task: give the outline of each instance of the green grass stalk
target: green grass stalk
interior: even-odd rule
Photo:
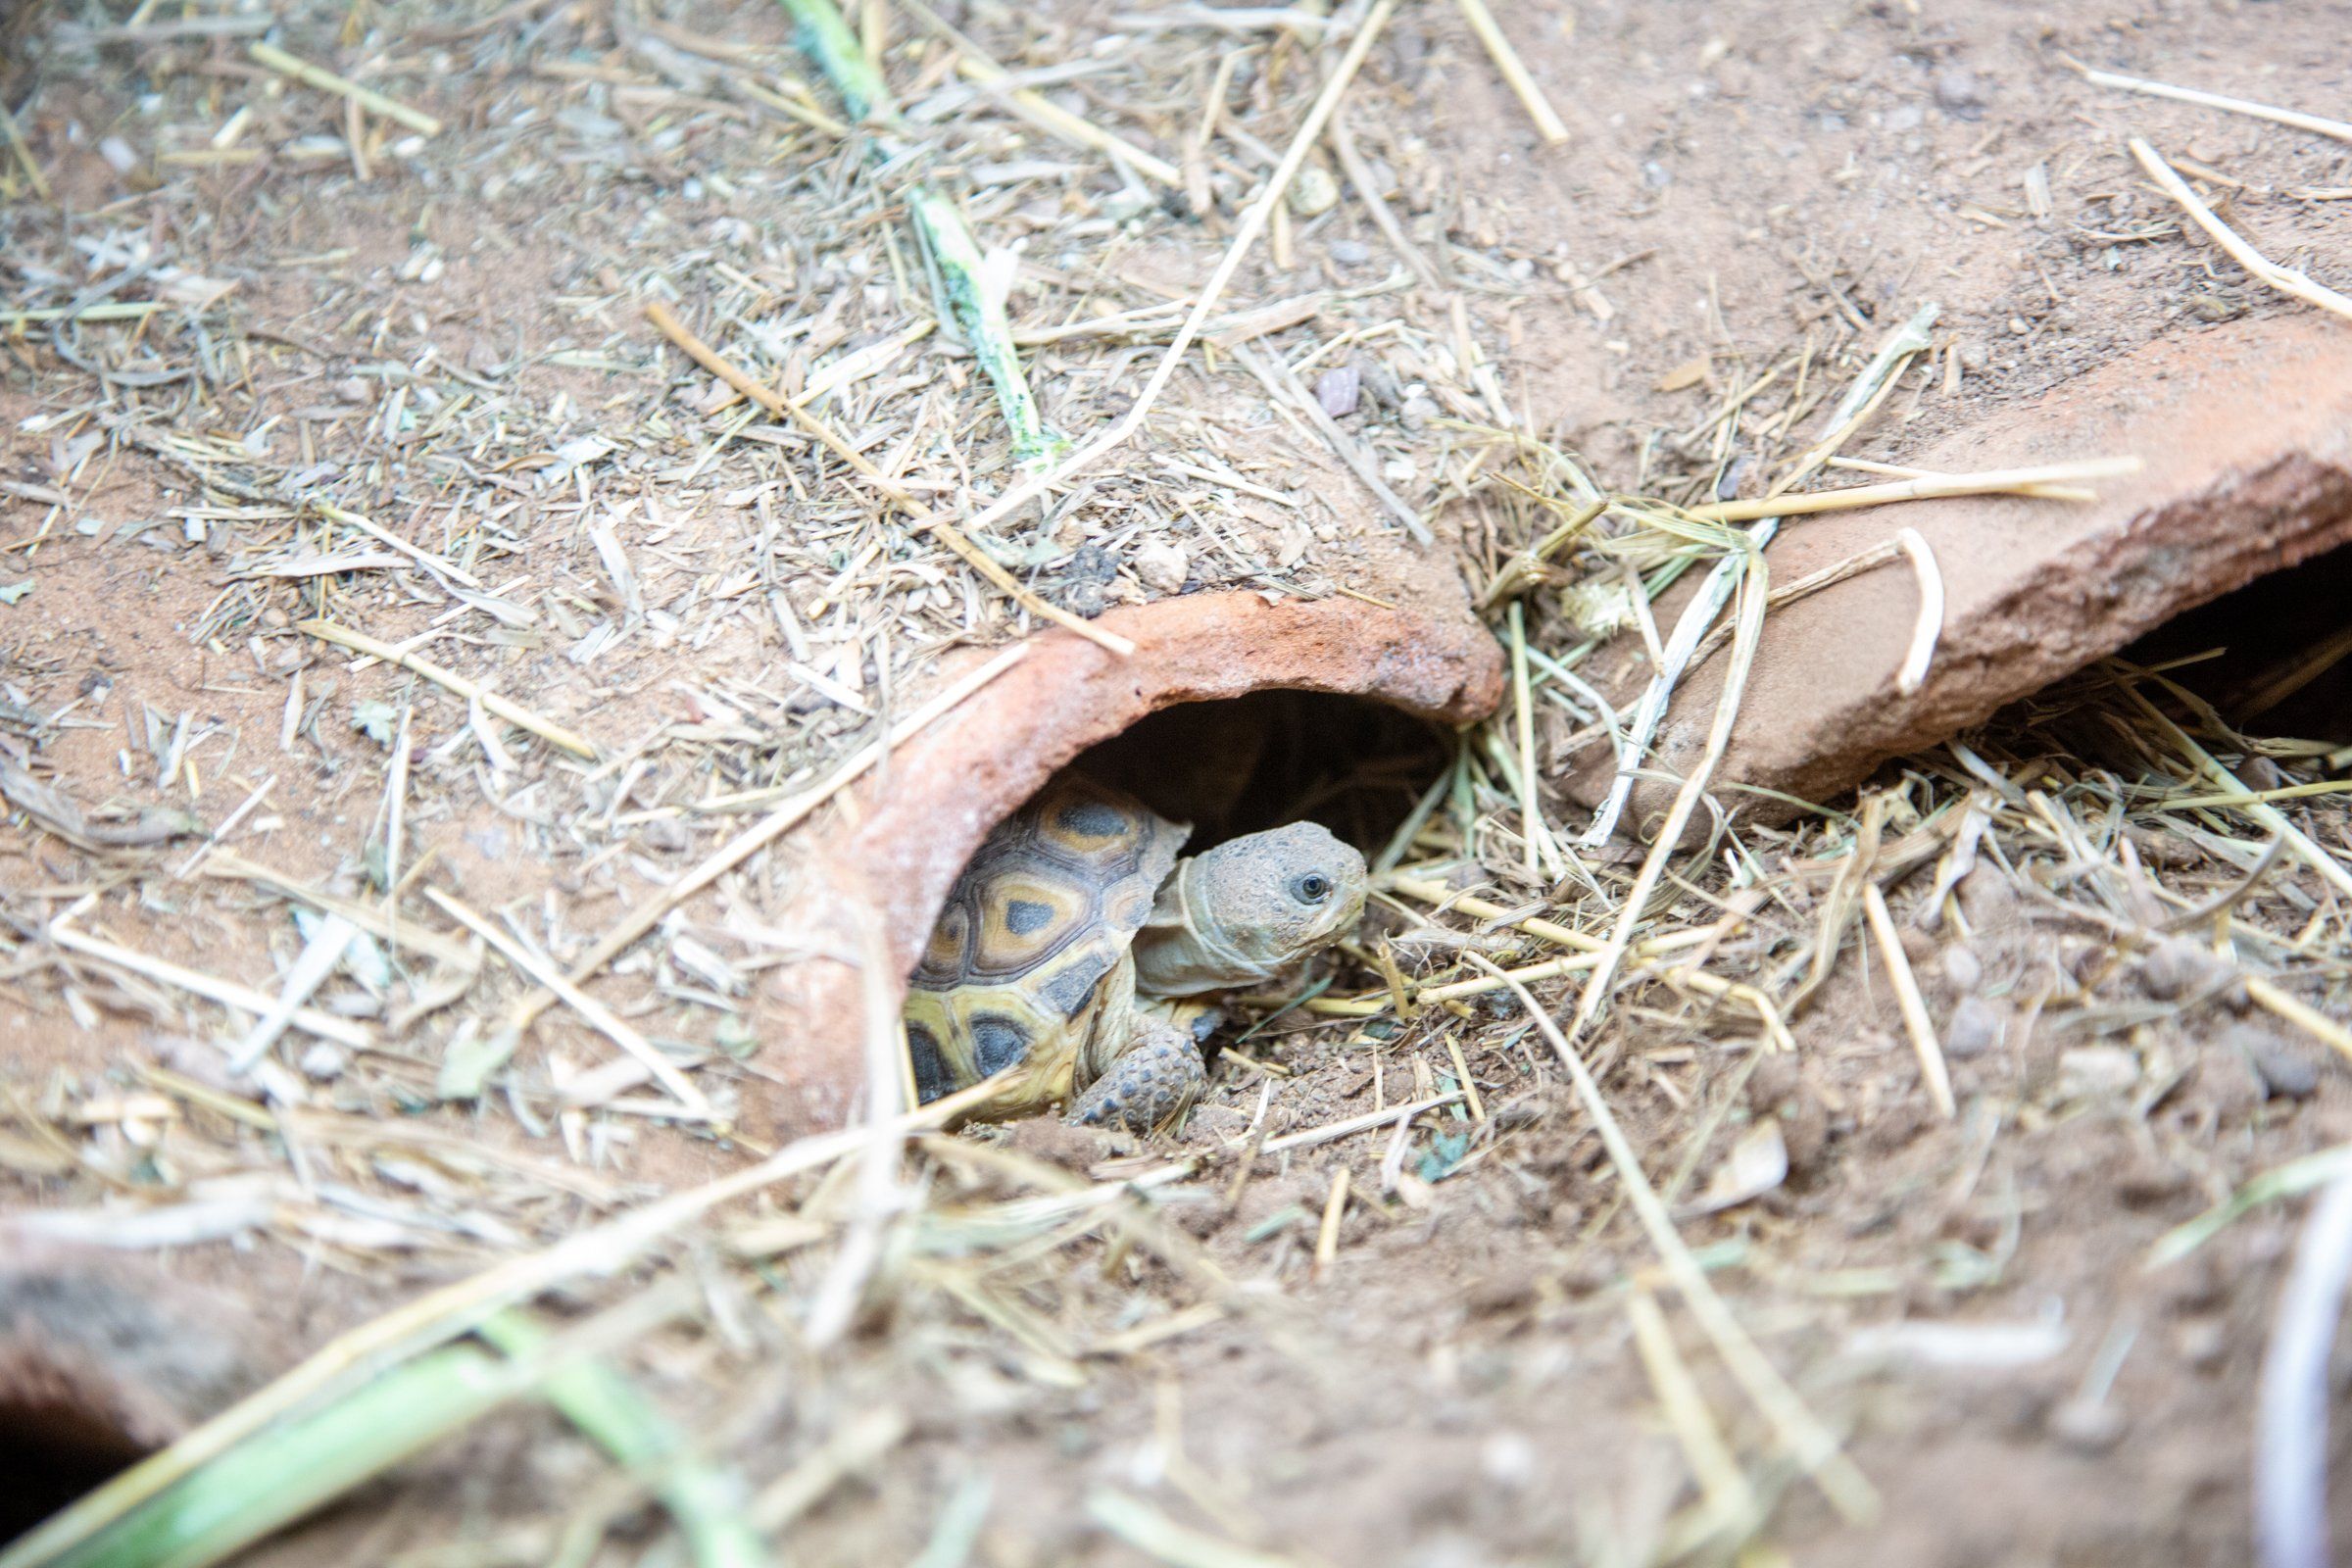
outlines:
[[[907,204],[939,271],[947,311],[992,383],[1011,436],[1016,461],[1031,466],[1050,461],[1068,449],[1067,439],[1044,426],[1025,375],[1002,300],[985,285],[980,245],[956,203],[918,181],[906,189]],[[832,0],[780,0],[799,25],[797,41],[832,83],[852,117],[879,130],[896,132],[906,128],[876,65]],[[893,150],[876,148],[885,159]]]
[[[697,1568],[764,1568],[770,1559],[759,1535],[742,1513],[747,1492],[733,1474],[697,1461],[688,1453],[685,1439],[625,1378],[602,1363],[583,1361],[560,1367],[548,1375],[542,1392],[571,1423],[621,1464],[640,1474],[670,1512],[688,1542]],[[552,1336],[520,1312],[509,1310],[484,1321],[476,1333],[514,1359],[525,1359],[543,1350]]]
[[[469,1347],[452,1347],[414,1360],[308,1416],[274,1426],[223,1454],[49,1562],[52,1568],[209,1568],[473,1422],[500,1404],[528,1391],[547,1374],[544,1362],[503,1362]]]

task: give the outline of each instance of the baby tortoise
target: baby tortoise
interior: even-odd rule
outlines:
[[[1364,858],[1317,823],[1300,822],[1232,840],[1194,858],[1178,858],[1191,830],[1102,785],[1066,775],[991,832],[953,889],[912,981],[905,1016],[918,1096],[926,1102],[1011,1068],[982,1115],[1001,1119],[1069,1102],[1071,1119],[1147,1131],[1172,1123],[1199,1098],[1206,1076],[1199,1042],[1181,1023],[1175,1000],[1257,982],[1355,928],[1367,886]]]

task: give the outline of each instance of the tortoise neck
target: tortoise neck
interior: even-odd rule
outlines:
[[[1279,966],[1256,959],[1232,945],[1213,919],[1204,918],[1193,890],[1194,858],[1185,858],[1160,891],[1150,918],[1138,934],[1133,950],[1138,989],[1143,995],[1168,997],[1196,995],[1265,979]]]

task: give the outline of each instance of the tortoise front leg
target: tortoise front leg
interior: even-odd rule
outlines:
[[[1188,1033],[1162,1020],[1143,1016],[1137,1020],[1129,1045],[1074,1102],[1068,1116],[1073,1122],[1120,1127],[1143,1135],[1173,1124],[1199,1098],[1207,1080],[1200,1049]]]

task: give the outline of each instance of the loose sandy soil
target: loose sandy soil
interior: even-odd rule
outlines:
[[[1988,855],[1931,934],[1929,855],[1891,896],[1935,1019],[1973,1004],[1998,1027],[1951,1062],[1957,1117],[1930,1104],[1879,954],[1858,925],[1775,1054],[1747,1015],[1655,986],[1622,993],[1597,1050],[1610,1102],[1655,1182],[1706,1194],[1749,1130],[1776,1120],[1790,1169],[1769,1193],[1680,1223],[1740,1319],[1876,1489],[1875,1515],[1844,1519],[1802,1475],[1667,1288],[1586,1113],[1514,1005],[1428,1011],[1384,1043],[1327,1026],[1255,1042],[1279,1079],[1227,1070],[1182,1142],[1220,1160],[1119,1242],[1002,1243],[985,1228],[1039,1170],[935,1156],[852,1334],[820,1350],[801,1337],[833,1249],[803,1245],[749,1267],[699,1230],[677,1237],[659,1272],[696,1282],[695,1306],[621,1359],[650,1395],[760,1487],[884,1411],[906,1419],[786,1533],[790,1561],[1604,1564],[1664,1558],[1704,1466],[1635,1342],[1650,1301],[1758,1512],[1698,1551],[1712,1560],[1973,1567],[2248,1560],[2251,1407],[2296,1211],[2261,1206],[2171,1267],[2147,1266],[2157,1239],[2279,1162],[2352,1140],[2352,1077],[2230,983],[2186,984],[2110,919],[2066,917]],[[664,296],[717,342],[780,332],[764,370],[787,377],[931,315],[931,298],[851,146],[737,92],[720,66],[797,62],[774,5],[630,7],[374,8],[287,11],[285,42],[448,120],[421,147],[379,130],[358,178],[331,100],[276,89],[233,38],[86,42],[72,7],[20,10],[6,87],[56,199],[15,193],[0,225],[0,311],[63,304],[125,269],[120,299],[234,283],[203,316],[0,337],[0,757],[105,824],[182,810],[212,832],[271,778],[223,847],[285,883],[379,903],[390,733],[411,712],[402,914],[446,937],[432,886],[566,960],[743,823],[685,808],[840,759],[866,721],[788,665],[887,711],[942,650],[1021,627],[951,556],[900,534],[876,557],[859,494],[795,434],[713,411],[640,311]],[[1888,462],[2146,342],[2288,308],[2180,227],[2123,149],[2134,133],[2205,168],[2227,214],[2275,260],[2352,285],[2352,148],[2279,126],[2085,85],[2063,58],[2325,114],[2352,104],[2352,6],[2315,5],[1521,5],[1508,26],[1571,133],[1544,147],[1451,5],[1407,5],[1371,56],[1345,114],[1435,281],[1419,285],[1351,194],[1241,273],[1237,307],[1328,291],[1321,316],[1256,342],[1294,359],[1338,333],[1457,374],[1433,413],[1478,397],[1629,492],[1752,495],[1873,344],[1927,299],[1944,307],[1935,352],[1849,454]],[[178,1200],[259,1176],[270,1198],[239,1239],[163,1250],[157,1276],[220,1291],[291,1355],[422,1290],[745,1164],[743,1146],[623,1111],[554,1114],[556,1089],[612,1049],[562,1008],[525,1041],[504,1089],[450,1105],[435,1085],[521,991],[494,962],[406,1020],[460,965],[409,952],[390,987],[329,986],[372,1045],[307,1083],[296,1120],[257,1131],[175,1083],[256,1101],[219,1055],[245,1021],[45,939],[59,913],[135,952],[272,991],[302,947],[285,901],[252,878],[174,875],[201,840],[93,851],[21,811],[0,827],[0,1184],[11,1209]],[[1450,504],[1434,557],[1407,548],[1313,435],[1232,370],[1181,378],[1152,457],[1212,450],[1282,506],[1228,487],[1195,533],[1143,458],[1024,539],[1188,541],[1189,588],[1464,592],[1546,514]],[[550,1416],[504,1413],[255,1561],[550,1561],[557,1529],[597,1517],[586,1562],[684,1561],[661,1515]],[[1104,165],[978,107],[957,166],[1075,165],[969,187],[984,239],[1026,242],[1015,325],[1061,324],[1197,289],[1232,229],[1116,197]],[[756,1082],[764,985],[809,936],[763,928],[797,873],[790,844],[687,909],[603,992],[724,1102]],[[956,20],[1007,63],[1115,63],[1042,83],[1095,121],[1178,159],[1197,130],[1220,33],[1125,29],[1134,7],[969,5]],[[923,346],[842,399],[874,457],[927,482],[1004,487],[1008,458],[970,361]],[[389,640],[451,624],[427,653],[608,749],[580,766],[291,629],[316,613]],[[2002,717],[1977,747],[2094,819],[2081,783],[2144,767],[2084,689]],[[1853,834],[1847,816],[1742,843],[1781,882],[1724,952],[1748,976],[1803,952]],[[1317,58],[1253,31],[1211,160],[1239,189],[1291,135]],[[2298,995],[2342,1023],[2346,914],[2291,858],[2237,913],[2298,944]],[[1035,355],[1048,418],[1080,434],[1123,409],[1157,348],[1079,337]],[[2192,902],[2233,885],[2257,827],[2216,814],[2204,842],[2105,821],[2097,846]],[[1453,1080],[1449,1032],[1483,1096],[1480,1119],[1434,1113],[1387,1169],[1388,1132],[1250,1160],[1249,1138],[1318,1127]],[[373,549],[278,502],[318,493],[471,570],[472,586],[392,560],[320,576],[275,575],[304,554]],[[1375,408],[1360,426],[1417,506],[1457,470],[1457,426]],[[977,1138],[1078,1181],[1154,1162],[1090,1136],[1039,1124]],[[1057,603],[1150,592],[1073,549],[1034,574]],[[1944,755],[1881,778],[1904,797],[1889,843],[1957,792]],[[950,69],[897,17],[893,83],[921,101]],[[847,1214],[847,1176],[762,1200],[764,1217]],[[1722,878],[1695,865],[1670,910],[1674,924],[1714,921]],[[2343,808],[2320,795],[2291,812],[2321,845],[2351,853]],[[1731,441],[1710,416],[1776,365],[1788,368]],[[1318,1269],[1317,1224],[1341,1169],[1358,1194]],[[248,102],[258,162],[203,151]],[[550,1300],[582,1312],[654,1276],[652,1267]],[[2075,897],[2064,855],[2039,843],[2041,883]],[[819,635],[792,649],[767,590]]]

